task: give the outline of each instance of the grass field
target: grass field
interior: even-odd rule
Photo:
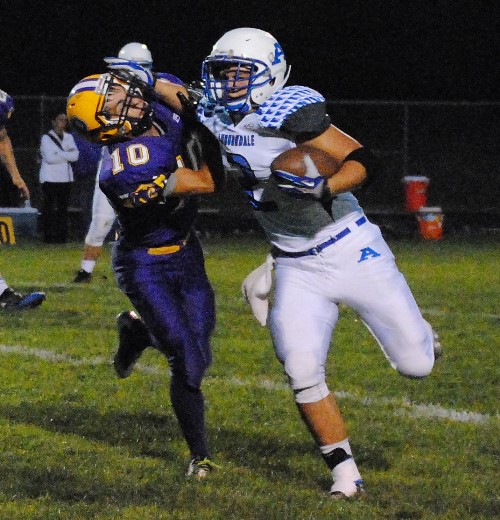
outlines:
[[[130,305],[116,287],[109,265],[109,250],[96,268],[94,282],[81,286],[70,283],[80,263],[81,243],[53,246],[28,243],[1,247],[1,272],[17,290],[44,289],[49,297],[40,309],[15,314],[0,312],[0,520],[56,519],[267,519],[488,519],[500,517],[498,474],[499,436],[498,426],[499,244],[491,238],[473,241],[447,238],[438,242],[411,240],[390,243],[425,315],[440,333],[446,352],[430,377],[422,381],[405,380],[391,369],[373,339],[349,309],[343,307],[328,363],[328,384],[337,394],[347,422],[356,459],[366,482],[367,498],[361,502],[332,502],[328,496],[330,477],[298,415],[280,366],[274,357],[266,329],[259,326],[241,297],[239,286],[244,276],[264,259],[267,248],[261,239],[249,237],[204,240],[208,270],[217,294],[218,322],[213,340],[214,360],[205,383],[210,444],[223,469],[201,483],[185,479],[188,454],[172,412],[168,394],[168,374],[166,360],[149,348],[130,379],[117,380],[110,363],[116,344],[115,315]]]

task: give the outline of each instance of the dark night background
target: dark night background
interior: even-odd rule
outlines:
[[[212,45],[226,30],[244,26],[257,27],[271,32],[283,46],[292,73],[289,84],[305,84],[318,90],[330,99],[352,99],[490,101],[498,99],[499,11],[497,1],[410,0],[386,1],[282,0],[194,1],[181,3],[171,0],[104,2],[86,0],[58,2],[2,0],[0,45],[1,67],[0,88],[14,95],[65,95],[81,77],[103,70],[102,56],[115,55],[121,46],[130,41],[145,42],[152,51],[156,70],[173,72],[185,80],[196,79],[199,75],[201,61],[210,51]]]
[[[64,99],[75,84],[89,74],[104,72],[103,56],[113,56],[128,41],[145,42],[153,53],[155,70],[170,72],[187,81],[199,79],[202,60],[223,33],[237,27],[256,27],[271,32],[282,45],[292,70],[288,85],[303,84],[324,94],[333,123],[379,154],[384,160],[384,173],[358,195],[367,211],[401,214],[403,206],[402,176],[424,175],[430,178],[428,205],[444,207],[448,231],[453,227],[453,214],[462,226],[499,227],[498,178],[500,159],[500,99],[499,95],[500,11],[498,0],[302,0],[194,0],[183,3],[171,0],[100,1],[0,0],[0,88],[14,96],[16,111],[9,126],[19,166],[30,187],[35,208],[39,201],[37,150],[41,134],[49,128],[51,112],[64,110]],[[242,212],[242,197],[224,205]],[[473,213],[475,221],[464,218]]]

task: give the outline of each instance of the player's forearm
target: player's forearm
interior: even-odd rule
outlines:
[[[349,161],[344,163],[337,173],[327,179],[327,185],[332,194],[337,194],[354,190],[362,185],[367,180],[366,170],[363,165],[355,161]]]
[[[3,135],[0,135],[0,159],[3,165],[5,166],[13,181],[15,183],[22,180],[22,178],[18,169],[15,158],[12,146],[10,139],[7,134]]]
[[[188,92],[184,86],[161,79],[158,79],[155,84],[155,91],[157,95],[161,98],[162,102],[166,104],[171,107],[175,111],[181,113],[183,109],[182,105],[177,95],[180,92],[184,94],[184,96],[188,97]]]
[[[172,195],[191,195],[213,193],[215,189],[214,182],[210,171],[207,165],[203,164],[199,170],[194,170],[183,167],[177,169],[175,173],[175,185],[172,192]]]

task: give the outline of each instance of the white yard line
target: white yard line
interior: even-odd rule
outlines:
[[[361,396],[351,392],[337,391],[335,394],[337,398],[353,400],[364,405],[380,405],[394,407],[394,414],[398,416],[408,416],[418,418],[443,419],[464,423],[485,424],[498,417],[487,414],[446,408],[437,405],[416,403],[403,398],[399,399],[394,398],[374,397]],[[12,346],[0,345],[0,353],[9,354],[14,354],[38,358],[50,362],[62,362],[77,366],[87,366],[110,365],[112,360],[103,357],[87,358],[81,359],[47,350],[30,348],[18,345]],[[275,382],[268,380],[245,380],[234,378],[207,377],[206,383],[226,384],[236,386],[256,387],[276,391],[290,391],[286,383]],[[148,374],[164,374],[166,370],[152,366],[137,364],[135,369]]]
[[[469,317],[477,317],[481,318],[486,319],[500,320],[500,315],[496,314],[477,312],[465,312],[467,313],[446,310],[434,309],[431,308],[427,309],[421,309],[422,313],[431,316],[440,317],[459,314],[465,315],[465,314]]]

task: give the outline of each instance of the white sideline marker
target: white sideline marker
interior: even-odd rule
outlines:
[[[379,397],[375,398],[360,396],[350,392],[342,391],[333,392],[337,398],[352,400],[367,405],[387,405],[395,407],[395,415],[412,417],[416,418],[445,419],[455,422],[479,424],[485,424],[491,421],[495,416],[475,412],[454,410],[431,404],[414,403],[406,399],[396,399]],[[111,365],[110,358],[100,357],[81,359],[47,350],[30,348],[18,345],[12,346],[0,345],[0,352],[6,354],[15,354],[37,358],[50,362],[59,362],[66,363],[76,366],[90,366]],[[209,385],[211,381],[238,386],[256,387],[276,391],[288,391],[290,387],[285,383],[274,382],[269,380],[254,381],[242,380],[238,378],[224,379],[209,377],[205,380]],[[163,374],[166,370],[151,366],[137,364],[134,369],[149,374]]]

